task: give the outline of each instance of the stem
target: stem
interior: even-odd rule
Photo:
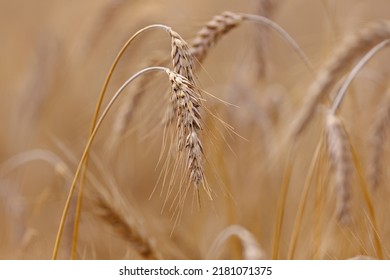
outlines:
[[[293,166],[291,162],[291,154],[293,149],[292,146],[287,153],[287,157],[286,164],[283,176],[283,180],[279,195],[277,207],[276,220],[274,236],[272,254],[272,260],[278,260],[279,251],[282,226],[284,215],[286,204],[286,200],[288,192],[291,176]]]
[[[104,82],[94,114],[89,134],[90,137],[95,126],[102,104],[107,88],[112,76],[113,72],[124,53],[133,40],[145,31],[156,28],[161,28],[168,31],[172,28],[161,24],[154,24],[145,27],[136,32],[124,45],[121,50],[120,50],[111,67]],[[86,172],[88,165],[88,161],[89,157],[87,155],[83,163],[81,174],[81,178],[76,209],[76,212],[74,224],[74,228],[72,242],[71,258],[76,260],[77,247],[79,224],[81,213],[83,193],[85,184]]]
[[[325,199],[324,200],[325,195],[324,194],[325,188],[328,184],[329,179],[328,172],[328,165],[326,161],[327,159],[324,155],[325,145],[323,145],[320,154],[319,158],[318,171],[315,177],[315,182],[314,207],[311,219],[312,221],[312,246],[310,259],[318,259],[318,256],[321,249],[321,243],[323,231],[322,230],[323,223],[321,221],[324,215],[323,211]]]
[[[267,18],[262,16],[249,14],[241,13],[240,15],[246,20],[252,21],[264,24],[273,29],[278,33],[280,34],[283,39],[287,42],[300,57],[303,61],[309,70],[310,72],[314,72],[314,69],[312,64],[306,55],[300,47],[290,35],[280,26],[273,21]]]
[[[304,185],[300,202],[298,208],[292,234],[288,252],[287,259],[289,260],[293,259],[302,223],[305,210],[306,209],[307,199],[309,192],[310,187],[312,182],[314,173],[319,173],[319,159],[323,146],[323,138],[322,136],[318,144],[311,162],[306,179]]]
[[[332,114],[336,114],[337,111],[345,95],[346,91],[350,85],[353,80],[359,72],[368,62],[375,54],[390,43],[390,39],[387,39],[378,44],[371,49],[354,67],[345,80],[337,93],[337,94],[333,103],[331,111]]]
[[[128,85],[137,78],[142,75],[148,72],[157,71],[161,71],[166,72],[170,69],[163,67],[150,67],[144,69],[140,71],[135,74],[124,83],[114,95],[97,121],[92,131],[85,148],[75,173],[65,205],[61,219],[55,243],[52,258],[53,260],[57,258],[59,247],[63,231],[66,218],[69,208],[72,196],[74,192],[76,185],[77,180],[83,167],[83,163],[84,163],[87,157],[93,141],[99,128],[113,104],[123,91],[127,85]]]

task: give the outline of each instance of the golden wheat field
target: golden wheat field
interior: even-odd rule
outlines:
[[[55,0],[0,0],[0,14],[2,41],[0,45],[0,259],[352,259],[390,259],[389,182],[390,147],[388,143],[390,124],[390,2],[386,0],[300,0],[162,1],[118,0],[73,1]]]

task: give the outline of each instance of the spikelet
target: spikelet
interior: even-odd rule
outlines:
[[[197,79],[196,74],[194,68],[194,59],[189,47],[186,41],[176,32],[172,30],[168,30],[171,37],[171,55],[173,67],[173,71],[186,78],[191,84],[196,85]],[[176,102],[171,102],[172,106],[167,109],[163,123],[166,124],[170,124],[174,122],[176,107]]]
[[[168,72],[172,87],[171,103],[175,113],[177,133],[177,148],[180,153],[185,149],[188,155],[187,160],[187,165],[189,174],[189,178],[197,187],[205,182],[202,159],[203,153],[203,148],[199,137],[199,133],[202,128],[201,123],[201,116],[199,111],[201,104],[201,96],[192,83],[186,78],[172,71]]]
[[[326,130],[328,151],[334,175],[336,192],[338,196],[336,209],[336,213],[338,220],[341,224],[347,224],[350,219],[350,214],[349,207],[350,201],[351,175],[353,163],[352,162],[352,156],[346,132],[341,120],[335,115],[331,113],[327,113],[326,120]]]
[[[196,36],[191,43],[191,53],[200,63],[204,60],[209,50],[221,37],[232,29],[238,26],[242,22],[243,18],[242,16],[231,12],[224,12],[220,15],[216,15],[198,32]]]
[[[189,47],[185,40],[176,32],[170,29],[171,40],[172,38],[171,45],[171,55],[173,63],[173,68],[175,72],[183,76],[189,80],[193,84],[195,84],[196,80],[194,69],[194,65],[193,56],[190,51]]]

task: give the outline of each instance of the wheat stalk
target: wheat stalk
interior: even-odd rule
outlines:
[[[90,136],[76,170],[74,177],[72,181],[67,199],[65,203],[64,209],[62,214],[60,223],[54,247],[52,259],[56,259],[58,252],[63,230],[72,197],[75,190],[77,181],[82,174],[82,185],[84,185],[84,180],[86,172],[86,167],[84,167],[87,162],[88,157],[90,148],[98,130],[113,104],[127,86],[137,78],[141,76],[146,73],[156,71],[166,71],[166,68],[160,67],[151,67],[142,70],[138,72],[131,77],[123,84],[110,101],[106,108],[101,115],[99,119],[96,119],[93,124],[93,129],[90,134]],[[75,222],[78,226],[80,216],[82,191],[81,185],[80,188],[79,198],[76,211],[76,218]],[[99,98],[98,107],[95,113],[96,118],[100,107],[105,92],[105,88]],[[76,247],[77,242],[73,242],[72,249],[72,258],[76,257]],[[74,237],[73,239],[77,241],[77,229],[74,233]],[[107,80],[111,77],[112,71],[108,77]],[[104,86],[107,87],[107,81]],[[79,227],[77,226],[75,229]]]
[[[266,255],[253,234],[248,230],[244,227],[239,225],[230,225],[221,232],[214,241],[210,248],[208,255],[211,256],[215,255],[222,246],[225,241],[234,236],[238,237],[241,243],[242,249],[242,256],[244,260],[256,260],[265,259]]]
[[[313,69],[312,64],[300,47],[288,33],[280,26],[273,21],[263,16],[243,13],[224,12],[220,15],[214,16],[197,34],[191,44],[191,54],[200,62],[202,62],[206,56],[210,48],[217,43],[222,36],[234,28],[238,26],[244,21],[249,21],[262,24],[276,31],[293,49],[302,59],[311,72]]]
[[[171,54],[173,69],[174,71],[188,79],[192,84],[196,85],[197,78],[194,68],[194,58],[186,41],[175,31],[169,28],[167,31],[171,38]],[[151,81],[150,77],[143,76],[141,79],[137,80],[137,86],[134,94],[129,98],[129,102],[124,103],[118,113],[117,121],[115,122],[114,131],[114,135],[122,135],[131,119],[134,109],[141,99],[145,86]],[[159,57],[153,57],[146,63],[144,63],[144,68],[153,65],[164,66],[166,62]],[[171,108],[167,111],[165,123],[171,123],[174,116],[174,114]],[[113,137],[114,143],[118,137]]]
[[[168,32],[171,28],[165,25],[159,24],[154,24],[145,27],[139,30],[132,36],[128,39],[119,52],[113,62],[110,68],[106,77],[102,88],[100,92],[98,100],[93,117],[91,127],[89,133],[90,138],[97,123],[100,111],[107,89],[108,85],[111,80],[113,73],[122,57],[127,49],[134,40],[139,36],[145,32],[149,30],[156,29],[162,29]],[[74,224],[74,228],[72,246],[72,254],[71,252],[72,260],[76,258],[78,234],[78,227],[80,219],[81,214],[83,191],[84,191],[85,179],[86,171],[88,167],[88,161],[89,157],[88,152],[80,163],[81,172],[81,176],[80,185],[76,210],[76,215]],[[77,175],[72,183],[68,197],[64,209],[56,239],[53,252],[53,259],[55,259],[57,254],[63,227],[67,214],[71,197],[73,194],[79,174],[76,173]],[[139,72],[133,77],[140,77]]]
[[[378,184],[381,171],[381,156],[383,149],[383,144],[384,142],[386,122],[388,119],[387,105],[385,104],[383,111],[380,111],[377,123],[375,123],[373,136],[372,139],[373,146],[375,148],[372,154],[372,160],[370,165],[370,177],[373,188],[376,188]],[[340,106],[346,93],[349,86],[353,80],[362,68],[367,64],[369,60],[375,56],[375,54],[390,44],[390,40],[387,39],[374,46],[371,50],[364,55],[353,68],[341,86],[334,99],[333,104],[331,110],[333,115],[334,113],[335,115]]]
[[[190,81],[195,82],[195,76],[193,73],[193,66],[192,57],[189,52],[189,49],[185,41],[181,38],[179,34],[174,31],[168,26],[160,24],[153,24],[155,25],[150,25],[143,28],[138,31],[127,41],[118,54],[111,67],[102,88],[92,121],[92,125],[90,131],[90,137],[96,125],[99,112],[110,80],[112,76],[113,72],[124,53],[133,40],[146,31],[153,29],[162,29],[168,32],[172,40],[172,52],[174,68],[179,72],[183,72],[183,74],[187,76]],[[78,235],[78,226],[81,214],[82,200],[85,178],[85,171],[88,165],[88,151],[81,164],[81,182],[79,190],[78,200],[77,204],[72,246],[72,259],[76,258],[77,243]],[[57,237],[54,252],[58,250],[57,244],[60,242]],[[71,191],[72,193],[75,186],[76,180],[72,183]],[[64,215],[65,217],[67,210],[65,205]],[[144,71],[141,71],[134,76],[139,78],[139,73]],[[60,222],[64,223],[64,216]],[[61,236],[59,229],[58,237]],[[56,253],[54,253],[53,258],[55,258]]]
[[[135,110],[139,107],[145,90],[149,87],[149,83],[155,79],[149,75],[147,76],[142,76],[134,82],[132,89],[132,94],[128,95],[126,99],[120,106],[116,115],[114,123],[112,130],[112,136],[110,140],[109,147],[112,148],[117,143],[119,138],[124,135],[128,127],[130,122],[132,121]],[[143,69],[151,65],[162,66],[166,63],[161,60],[161,53],[160,52],[158,56],[154,56],[149,59],[144,63],[142,63]]]
[[[164,67],[149,67],[138,72],[128,79],[118,90],[114,95],[99,118],[96,122],[84,150],[75,173],[61,219],[59,228],[53,253],[53,260],[57,256],[65,220],[68,212],[71,199],[76,186],[76,183],[83,169],[84,162],[88,156],[89,152],[98,130],[115,102],[123,92],[126,87],[136,79],[147,73],[158,71],[159,72],[165,72],[168,76],[171,82],[173,96],[177,97],[177,109],[176,111],[178,119],[178,143],[179,149],[184,146],[188,152],[188,161],[189,179],[198,186],[202,184],[207,193],[211,196],[206,181],[205,182],[201,156],[204,152],[200,141],[198,137],[198,132],[201,128],[200,119],[200,114],[198,108],[200,105],[200,100],[193,85],[184,77]]]
[[[358,62],[351,71],[343,83],[334,99],[332,109],[333,114],[335,114],[338,109],[339,108],[344,97],[349,86],[352,82],[353,80],[360,71],[370,60],[376,53],[388,45],[389,45],[390,41],[389,39],[383,41],[376,45],[359,60]]]

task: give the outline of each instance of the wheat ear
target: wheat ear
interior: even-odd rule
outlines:
[[[338,195],[336,206],[336,213],[338,220],[341,224],[347,224],[350,219],[350,209],[351,175],[353,164],[351,151],[345,129],[340,119],[336,115],[329,111],[326,116],[325,126],[326,128],[327,142],[328,152],[334,175],[336,191]]]
[[[386,121],[388,117],[385,106],[384,105],[385,110],[380,112],[378,120],[374,128],[374,135],[372,139],[373,147],[375,147],[374,151],[372,155],[372,160],[370,165],[370,176],[372,187],[376,188],[378,184],[379,179],[379,175],[381,171],[381,156],[383,148],[384,139],[384,135],[381,130],[386,131],[382,128],[386,127]],[[333,104],[331,110],[332,114],[336,114],[340,106],[348,88],[351,83],[361,69],[367,64],[369,60],[375,56],[375,54],[390,44],[390,40],[387,39],[374,46],[371,50],[364,55],[354,67],[349,74],[341,86],[334,99]]]
[[[204,60],[207,55],[209,49],[218,42],[221,37],[232,29],[241,24],[242,20],[242,16],[231,12],[223,12],[222,14],[214,16],[205,26],[203,26],[191,43],[191,53],[200,63]]]
[[[331,109],[333,114],[335,114],[339,107],[344,97],[349,86],[358,73],[368,62],[376,53],[385,47],[390,44],[390,39],[387,39],[374,46],[370,51],[365,54],[363,58],[359,60],[360,61],[356,64],[347,77],[340,88],[333,102],[332,109]]]
[[[290,138],[295,138],[299,136],[306,127],[315,112],[316,107],[319,103],[330,91],[340,76],[344,74],[346,70],[350,67],[361,54],[365,53],[382,41],[390,38],[390,21],[383,21],[371,24],[361,30],[355,34],[348,36],[338,48],[335,53],[321,70],[314,81],[309,87],[306,101],[300,112],[299,112],[296,120],[293,124],[290,134]]]
[[[197,111],[198,102],[193,85],[184,77],[164,67],[149,67],[138,72],[128,79],[118,90],[114,95],[97,121],[85,147],[83,154],[80,160],[73,179],[61,219],[59,228],[53,253],[53,260],[57,256],[65,220],[69,209],[70,201],[74,192],[77,181],[83,169],[83,165],[88,155],[99,128],[113,105],[128,85],[141,76],[147,73],[158,71],[159,72],[164,72],[169,76],[172,86],[173,95],[178,98],[178,123],[183,121],[183,124],[178,125],[179,133],[183,132],[182,138],[178,138],[179,144],[183,143],[188,152],[188,163],[189,177],[191,181],[198,185],[202,183],[208,193],[209,192],[205,185],[203,169],[200,157],[203,151],[197,132],[200,128],[200,117],[198,109]]]
[[[387,39],[374,46],[374,47],[363,56],[353,68],[341,86],[334,99],[330,114],[335,116],[343,100],[349,86],[353,80],[359,72],[368,62],[372,58],[382,49],[390,44],[390,39]],[[361,182],[361,186],[363,194],[367,204],[369,214],[374,230],[374,240],[377,252],[379,258],[383,258],[382,251],[382,246],[379,237],[374,208],[372,202],[372,200],[367,187],[364,180],[359,162],[356,153],[353,148],[349,143],[345,132],[345,140],[348,145],[350,149],[352,162],[354,163]]]
[[[160,29],[164,30],[168,32],[172,32],[171,28],[165,25],[159,24],[154,24],[145,27],[136,32],[124,45],[121,50],[120,50],[111,67],[106,78],[99,96],[98,102],[96,106],[89,135],[91,136],[96,124],[103,100],[109,83],[111,79],[113,73],[119,61],[122,57],[125,51],[129,46],[132,42],[136,38],[143,33],[149,30],[156,29]],[[78,228],[81,212],[83,192],[85,183],[85,171],[88,166],[88,152],[86,156],[81,165],[82,168],[81,173],[81,179],[76,210],[76,214],[74,228],[72,246],[72,254],[71,252],[72,260],[76,258],[77,245],[78,233]],[[54,252],[59,249],[58,248],[53,250]],[[67,212],[66,208],[63,213]],[[57,256],[53,255],[53,259]],[[61,221],[62,224],[65,221]],[[58,240],[56,240],[57,245]],[[55,244],[55,248],[57,247]]]
[[[187,42],[176,32],[170,29],[171,43],[171,57],[172,61],[173,71],[182,76],[186,78],[192,85],[196,86],[197,82],[197,78],[195,70],[194,61],[194,57]],[[165,125],[168,125],[172,123],[176,116],[175,115],[178,108],[176,108],[176,102],[171,102],[172,107],[169,107],[165,115],[167,117],[164,121]]]
[[[201,117],[199,109],[201,105],[201,98],[198,91],[188,79],[174,72],[170,71],[168,73],[172,88],[172,103],[175,110],[177,121],[177,140],[178,150],[181,151],[185,148],[188,155],[187,163],[190,181],[194,183],[197,187],[202,184],[205,186],[205,180],[202,161],[203,153],[203,148],[199,137],[199,133],[202,128],[201,121]],[[208,189],[205,190],[209,193]]]
[[[186,41],[176,32],[171,29],[166,29],[171,38],[171,56],[174,71],[188,79],[192,84],[196,85],[197,77],[194,68],[194,58]],[[145,86],[150,80],[144,77],[138,80],[138,85],[136,92],[131,98],[130,102],[124,104],[118,114],[117,120],[115,123],[115,135],[123,134],[132,116],[135,106],[139,103]],[[146,67],[153,65],[163,66],[166,63],[159,57],[153,57],[149,62],[144,65]],[[174,113],[168,110],[166,123],[170,123],[174,117]]]
[[[234,28],[238,26],[244,21],[250,21],[262,24],[272,29],[281,35],[281,36],[293,49],[302,59],[311,72],[313,69],[312,64],[299,46],[285,30],[273,21],[267,18],[262,16],[249,14],[228,12],[224,12],[220,15],[214,16],[197,34],[191,44],[191,54],[201,63],[207,55],[210,48],[217,43],[222,36]]]
[[[172,30],[168,30],[171,37],[171,54],[173,65],[173,70],[180,75],[184,76],[186,78],[193,84],[195,84],[196,80],[194,69],[194,62],[193,56],[187,43],[178,33]]]
[[[372,160],[370,165],[370,174],[371,184],[374,189],[377,186],[379,181],[379,175],[381,171],[381,163],[380,165],[383,144],[383,140],[384,136],[382,130],[386,124],[387,117],[386,106],[384,110],[380,112],[380,116],[377,123],[375,125],[374,132],[372,140],[373,146],[375,147],[374,151],[372,155]],[[332,114],[336,114],[336,113],[339,108],[349,86],[358,73],[368,62],[374,55],[382,49],[390,44],[390,40],[387,39],[374,46],[355,66],[349,74],[341,86],[333,102],[332,109]]]
[[[114,231],[126,241],[145,259],[159,259],[159,254],[156,250],[151,241],[139,228],[129,221],[129,219],[119,211],[114,206],[109,204],[107,200],[100,194],[96,202],[97,206],[102,210],[100,215],[104,221],[112,227]]]

